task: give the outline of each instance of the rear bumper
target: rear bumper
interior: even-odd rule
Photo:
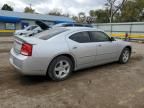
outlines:
[[[19,70],[17,71],[25,75],[46,75],[46,69],[40,70],[42,69],[39,69],[35,62],[35,60],[33,60],[33,58],[26,56],[24,56],[20,54],[16,54],[13,49],[13,47],[10,52],[10,56],[9,60],[11,65],[17,70]]]

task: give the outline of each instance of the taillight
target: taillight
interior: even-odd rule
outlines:
[[[21,49],[21,54],[27,56],[31,56],[32,54],[32,45],[27,43],[23,43]]]

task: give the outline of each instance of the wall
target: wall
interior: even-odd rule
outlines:
[[[0,22],[0,36],[8,36],[13,35],[14,30],[6,30],[6,24],[4,22]]]
[[[144,22],[131,22],[129,23],[111,23],[113,24],[107,23],[101,23],[95,24],[96,27],[105,31],[108,33],[112,34],[112,36],[123,38],[124,38],[126,33],[128,33],[129,38],[134,39],[144,39]]]
[[[0,29],[5,29],[5,23],[1,22],[0,23]]]
[[[12,36],[14,31],[16,31],[14,30],[6,30],[6,26],[5,28],[6,24],[4,22],[0,22],[0,36]],[[34,20],[30,20],[22,19],[21,22],[17,23],[15,23],[15,27],[16,29],[17,30],[22,29],[22,22],[28,23],[30,25],[35,25],[35,21]],[[55,22],[49,21],[42,21],[45,22],[47,24],[51,25],[55,24]]]

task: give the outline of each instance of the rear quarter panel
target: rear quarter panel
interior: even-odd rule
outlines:
[[[33,50],[32,59],[31,57],[31,62],[33,62],[33,67],[31,68],[36,68],[36,70],[45,71],[46,73],[49,64],[54,58],[55,57],[62,54],[67,54],[69,53],[69,49],[66,42],[65,41],[65,36],[62,36],[58,35],[54,37],[49,39],[50,40],[45,40],[44,42],[34,45]]]

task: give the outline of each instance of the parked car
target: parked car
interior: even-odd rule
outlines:
[[[90,24],[86,24],[74,23],[58,23],[60,24],[53,25],[52,28],[59,27],[95,27]]]
[[[37,24],[44,32],[44,30],[48,30],[52,27],[50,25],[45,22],[38,20],[34,22],[36,23],[34,24]]]
[[[42,21],[38,21],[40,20],[34,22],[36,23],[36,24],[41,27],[42,30],[46,30],[58,27],[97,27],[95,26],[90,24],[86,24],[74,23],[61,23],[53,25],[49,25]]]
[[[27,36],[31,36],[42,31],[42,30],[39,26],[35,25],[31,25],[22,30],[16,30],[14,35],[17,36],[23,36],[23,35]]]
[[[128,62],[131,55],[132,48],[129,42],[127,42],[120,40],[116,40],[112,37],[110,37],[104,32],[100,30],[94,28],[82,27],[59,27],[61,28],[57,28],[44,31],[38,34],[33,37],[18,37],[15,39],[14,46],[11,50],[10,53],[10,63],[18,70],[22,73],[26,75],[47,75],[52,79],[58,81],[63,80],[69,77],[73,71],[75,71],[81,69],[99,65],[117,61],[120,63],[124,64]]]

